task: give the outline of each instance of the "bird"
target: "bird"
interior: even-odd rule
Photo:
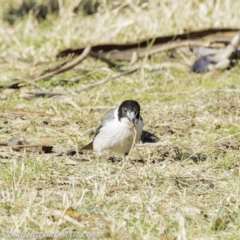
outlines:
[[[226,69],[232,66],[238,60],[239,50],[238,52],[238,47],[240,43],[240,35],[238,32],[238,34],[234,36],[229,44],[224,48],[217,49],[209,48],[202,47],[198,49],[198,53],[200,56],[194,63],[190,68],[190,72],[202,73],[215,69]]]
[[[104,153],[113,153],[122,154],[125,161],[127,156],[132,148],[133,144],[140,140],[143,129],[143,119],[140,114],[140,106],[138,102],[134,100],[126,100],[121,103],[119,107],[112,109],[105,113],[105,114],[99,123],[97,128],[95,134],[93,141],[81,149],[92,150],[98,153],[100,160]]]

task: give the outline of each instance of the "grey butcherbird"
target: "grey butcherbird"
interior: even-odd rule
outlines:
[[[139,141],[142,133],[143,127],[143,120],[140,114],[140,106],[138,102],[133,100],[124,100],[119,107],[110,110],[104,115],[97,128],[93,141],[84,147],[82,149],[90,149],[98,153],[101,157],[103,153],[108,152],[121,154],[125,157],[131,149],[134,141],[133,127],[135,128],[136,132],[135,142]]]

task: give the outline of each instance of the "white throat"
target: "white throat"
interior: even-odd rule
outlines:
[[[131,123],[127,117],[123,117],[120,119],[119,120],[118,112],[119,108],[116,108],[115,112],[114,113],[114,117],[115,121],[116,121],[127,124],[131,125]]]

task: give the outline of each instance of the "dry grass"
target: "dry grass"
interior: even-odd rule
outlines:
[[[59,90],[80,88],[99,79],[116,74],[102,63],[92,59],[87,59],[72,71],[33,84],[29,83],[19,90],[3,90],[0,97],[0,126],[1,142],[7,142],[13,135],[35,144],[50,139],[55,139],[54,149],[75,148],[92,140],[86,135],[87,129],[96,126],[106,109],[117,105],[126,99],[134,99],[140,102],[145,123],[145,129],[157,135],[160,143],[156,146],[140,145],[138,149],[140,155],[134,150],[129,164],[122,169],[122,162],[108,160],[108,155],[99,163],[95,154],[54,156],[27,149],[17,151],[4,147],[0,147],[0,188],[1,192],[0,213],[1,230],[12,229],[20,232],[33,231],[42,232],[64,230],[68,232],[77,231],[80,235],[84,232],[97,232],[100,239],[239,239],[240,234],[239,187],[240,179],[239,148],[240,134],[239,115],[239,65],[228,71],[213,74],[197,75],[174,69],[163,69],[159,71],[150,71],[143,68],[137,72],[76,95],[43,98],[25,99],[25,92],[30,89],[46,89]],[[31,13],[11,26],[1,19],[0,36],[0,83],[6,83],[17,77],[37,73],[55,64],[55,54],[65,47],[85,45],[89,43],[122,42],[165,34],[182,32],[186,29],[196,29],[213,26],[239,27],[240,3],[228,1],[182,1],[160,0],[140,4],[140,1],[112,1],[110,5],[103,1],[99,12],[92,16],[71,13],[78,1],[62,1],[59,16],[49,15],[46,21],[38,23]],[[43,111],[49,115],[41,116],[33,114],[17,115],[4,113],[4,110],[14,110]],[[152,65],[168,59],[167,55],[161,54],[143,62]],[[8,3],[2,0],[2,19]],[[60,215],[64,210],[71,219]],[[10,1],[10,3],[20,4],[20,0]]]

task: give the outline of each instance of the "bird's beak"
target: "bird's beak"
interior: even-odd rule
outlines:
[[[129,114],[129,118],[132,123],[135,124],[136,116],[134,112],[132,110]]]

